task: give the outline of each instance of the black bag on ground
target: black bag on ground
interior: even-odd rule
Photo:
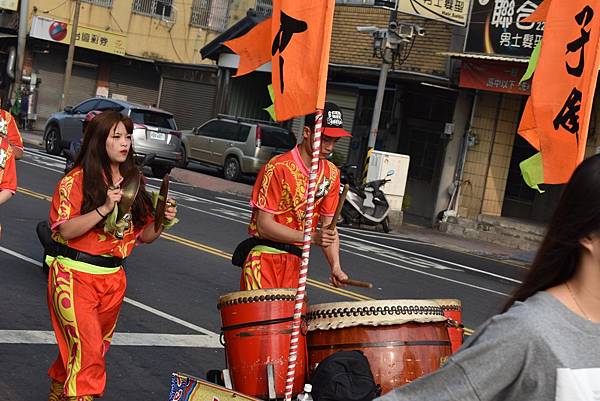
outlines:
[[[311,379],[312,387],[312,394],[315,401],[370,401],[379,396],[381,391],[379,386],[375,384],[368,360],[361,351],[353,350],[355,351],[343,351],[337,352],[329,356],[319,363]]]

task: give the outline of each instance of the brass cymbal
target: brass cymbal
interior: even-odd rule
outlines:
[[[154,227],[155,231],[158,231],[162,225],[164,221],[164,215],[168,197],[169,185],[169,174],[165,174],[163,178],[162,184],[160,190],[154,216],[155,220],[154,223]]]
[[[139,170],[135,167],[124,179],[121,188],[123,192],[120,202],[118,204],[118,208],[117,221],[123,218],[124,215],[129,212],[130,209],[134,202],[140,187],[141,175]]]

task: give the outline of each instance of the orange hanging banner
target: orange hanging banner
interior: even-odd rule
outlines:
[[[583,160],[587,139],[591,111],[600,60],[598,49],[600,34],[600,0],[552,0],[550,4],[546,5],[547,0],[535,17],[542,17],[546,14],[545,27],[540,56],[534,75],[532,85],[532,92],[519,127],[519,133],[535,147],[541,151],[544,171],[544,184],[559,184],[567,182],[577,165]]]
[[[271,54],[272,58],[272,79],[275,101],[275,115],[280,122],[298,116],[312,113],[324,107],[330,46],[335,0],[281,0],[273,2]]]
[[[270,61],[271,57],[271,18],[268,18],[252,28],[251,30],[242,36],[223,43],[226,46],[239,55],[240,59],[236,75],[234,77],[242,76],[255,70],[262,65]]]

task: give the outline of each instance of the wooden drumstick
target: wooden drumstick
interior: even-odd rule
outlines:
[[[332,221],[327,227],[327,229],[332,230],[336,228],[337,222],[338,219],[340,215],[349,189],[349,185],[345,183],[343,190],[343,191],[339,199],[337,207]]]
[[[373,284],[369,282],[351,279],[349,277],[348,279],[342,280],[340,282],[346,285],[354,286],[358,287],[367,288],[372,288]]]

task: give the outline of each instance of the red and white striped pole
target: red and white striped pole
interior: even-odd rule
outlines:
[[[285,395],[285,401],[291,401],[294,382],[300,332],[301,324],[301,314],[305,296],[311,243],[312,222],[315,199],[321,142],[323,111],[322,109],[317,109],[316,114],[313,140],[312,147],[312,152],[307,199],[301,265],[295,302],[288,362],[288,370],[286,378]]]

